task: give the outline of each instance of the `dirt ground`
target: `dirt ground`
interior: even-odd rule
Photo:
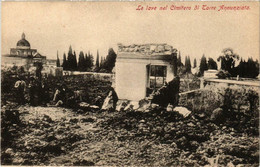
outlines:
[[[174,112],[168,112],[159,108],[155,108],[148,112],[127,111],[121,112],[111,112],[88,108],[82,109],[71,109],[55,107],[33,107],[26,105],[17,108],[19,115],[20,121],[15,122],[2,123],[2,133],[8,134],[1,137],[2,144],[1,157],[3,165],[65,165],[72,166],[76,165],[93,166],[124,166],[122,165],[139,166],[207,166],[217,164],[221,166],[258,166],[259,160],[257,127],[250,123],[250,121],[243,125],[245,128],[236,129],[234,125],[228,124],[216,125],[208,120],[204,115],[194,114],[186,118]],[[2,112],[9,112],[3,106]]]

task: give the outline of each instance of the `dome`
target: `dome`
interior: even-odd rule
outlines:
[[[25,35],[23,32],[22,37],[22,39],[17,42],[17,48],[30,48],[30,43],[25,39]]]

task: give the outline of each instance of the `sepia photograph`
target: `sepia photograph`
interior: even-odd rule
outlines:
[[[47,1],[30,2],[22,1],[1,1],[1,166],[8,166],[165,166],[242,167],[259,167],[259,99],[260,89],[259,58],[260,48],[259,37],[259,1],[224,1],[220,2],[186,1],[145,1],[125,2]]]

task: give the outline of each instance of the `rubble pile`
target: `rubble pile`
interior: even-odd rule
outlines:
[[[5,106],[6,107],[2,107],[1,112],[1,150],[5,150],[6,151],[1,151],[1,159],[3,163],[7,163],[7,164],[11,162],[11,157],[14,153],[13,149],[10,148],[13,147],[15,139],[18,137],[19,137],[19,132],[18,130],[21,125],[22,127],[20,120],[20,115],[18,111],[18,110],[13,109]]]
[[[7,165],[66,165],[70,166],[81,165],[87,166],[100,165],[114,165],[118,166],[129,165],[140,166],[144,165],[159,166],[195,166],[210,165],[212,161],[218,157],[218,161],[219,165],[226,166],[228,162],[236,165],[241,164],[254,165],[258,164],[257,154],[258,150],[258,143],[257,136],[245,133],[228,125],[217,125],[211,121],[209,117],[199,113],[193,112],[186,117],[174,111],[167,111],[159,106],[151,108],[149,112],[131,110],[121,111],[100,111],[92,108],[74,110],[70,109],[51,107],[34,107],[24,106],[17,109],[20,115],[21,125],[17,128],[19,136],[14,138],[11,144],[1,149],[2,155],[2,162]],[[251,129],[256,127],[250,126]]]
[[[19,137],[14,139],[13,144],[3,150],[4,155],[8,157],[9,155],[9,161],[5,164],[22,165],[48,165],[50,158],[59,156],[74,148],[75,147],[75,143],[83,139],[87,142],[93,138],[93,134],[88,131],[82,130],[80,122],[87,122],[91,121],[91,117],[86,117],[82,118],[71,112],[70,110],[53,108],[30,107],[20,107],[19,109],[21,116],[21,127],[19,127]],[[13,153],[8,152],[5,150],[11,150],[9,149],[13,150]],[[49,113],[53,109],[53,113]],[[58,114],[56,113],[58,109]]]
[[[191,166],[198,165],[200,166],[210,164],[210,159],[214,159],[218,155],[222,155],[218,163],[224,166],[228,163],[232,163],[236,165],[241,164],[258,164],[257,156],[258,148],[257,150],[258,144],[257,135],[250,134],[250,137],[240,129],[235,129],[231,126],[223,126],[225,125],[218,126],[209,120],[210,119],[202,115],[194,113],[190,116],[186,118],[174,112],[167,112],[163,109],[159,110],[158,109],[148,112],[124,112],[109,118],[107,117],[105,121],[102,121],[100,126],[106,130],[106,134],[111,136],[112,140],[127,141],[130,143],[138,141],[150,143],[147,148],[153,147],[155,143],[168,146],[170,150],[173,149],[170,157],[163,157],[167,159],[163,164],[166,165],[184,165]],[[227,147],[231,141],[236,144],[236,148],[240,144],[244,147],[237,149],[237,154],[241,151],[244,156],[239,155],[240,161],[237,161],[237,155],[232,153],[232,145]],[[156,164],[155,157],[152,150],[146,149],[146,152],[142,155],[147,156],[146,160],[153,163],[150,164]],[[226,148],[226,152],[221,152],[217,151],[205,154],[206,150],[223,149]],[[250,129],[258,129],[258,126],[251,126]],[[171,161],[173,157],[176,161]],[[139,142],[139,147],[143,147],[142,146]],[[137,166],[141,164],[133,164]],[[229,138],[225,139],[227,135]]]
[[[178,51],[171,46],[166,44],[146,44],[138,45],[134,44],[130,45],[122,45],[121,43],[119,44],[118,45],[118,51],[121,52],[137,52],[143,54],[149,53],[150,54],[156,54],[160,53],[167,54],[173,54],[171,53]]]
[[[161,107],[148,100],[144,99],[139,102],[119,101],[115,110],[106,109],[86,102],[80,102],[79,108],[71,109],[56,107],[33,107],[25,105],[15,109],[2,106],[1,115],[2,123],[1,140],[2,144],[1,157],[3,165],[35,165],[98,166],[142,166],[146,165],[153,166],[258,166],[259,162],[258,143],[259,112],[258,95],[255,91],[234,89],[223,89],[216,91],[210,88],[180,98],[179,106],[173,106]],[[84,88],[96,93],[95,98],[102,102],[106,95],[104,91],[108,89],[110,82],[104,82],[88,79],[88,83],[74,78],[68,86],[72,89]]]

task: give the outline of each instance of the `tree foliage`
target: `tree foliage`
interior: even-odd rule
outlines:
[[[95,63],[96,68],[99,68],[100,67],[99,60],[99,51],[97,51],[96,64]]]
[[[60,62],[58,54],[58,53],[57,51],[57,55],[56,66],[59,67],[60,67]]]
[[[177,63],[178,68],[179,67],[184,66],[182,62],[181,61],[181,52],[179,50],[179,53]]]
[[[252,58],[248,58],[248,60],[246,61],[241,58],[239,65],[237,67],[233,68],[232,73],[233,71],[233,76],[235,76],[239,75],[240,77],[249,78],[256,78],[259,74],[259,64],[258,60],[255,60],[255,62]]]
[[[221,69],[225,71],[228,71],[232,76],[234,73],[234,71],[232,70],[234,67],[236,59],[237,60],[239,60],[239,56],[235,53],[234,52],[232,48],[226,48],[222,50],[222,54],[218,57],[217,61],[221,61]]]
[[[187,56],[185,58],[185,65],[186,71],[187,73],[191,73],[191,65],[190,58],[191,57]]]
[[[203,75],[204,73],[204,71],[208,70],[208,67],[206,58],[204,54],[203,55],[201,59],[200,66],[200,74]]]
[[[63,59],[63,65],[62,63],[63,70],[68,70],[67,64],[67,60],[66,55],[64,52]]]
[[[117,55],[116,54],[113,49],[114,48],[110,48],[108,51],[108,54],[105,60],[103,60],[103,69],[107,70],[108,72],[112,72],[113,67],[114,68],[116,60]]]
[[[196,68],[197,67],[197,63],[196,58],[194,59],[193,68]]]
[[[85,71],[85,60],[83,51],[80,51],[79,57],[78,60],[78,70],[81,71]]]
[[[213,69],[217,70],[218,69],[217,64],[212,58],[209,58],[208,61],[208,69]]]

